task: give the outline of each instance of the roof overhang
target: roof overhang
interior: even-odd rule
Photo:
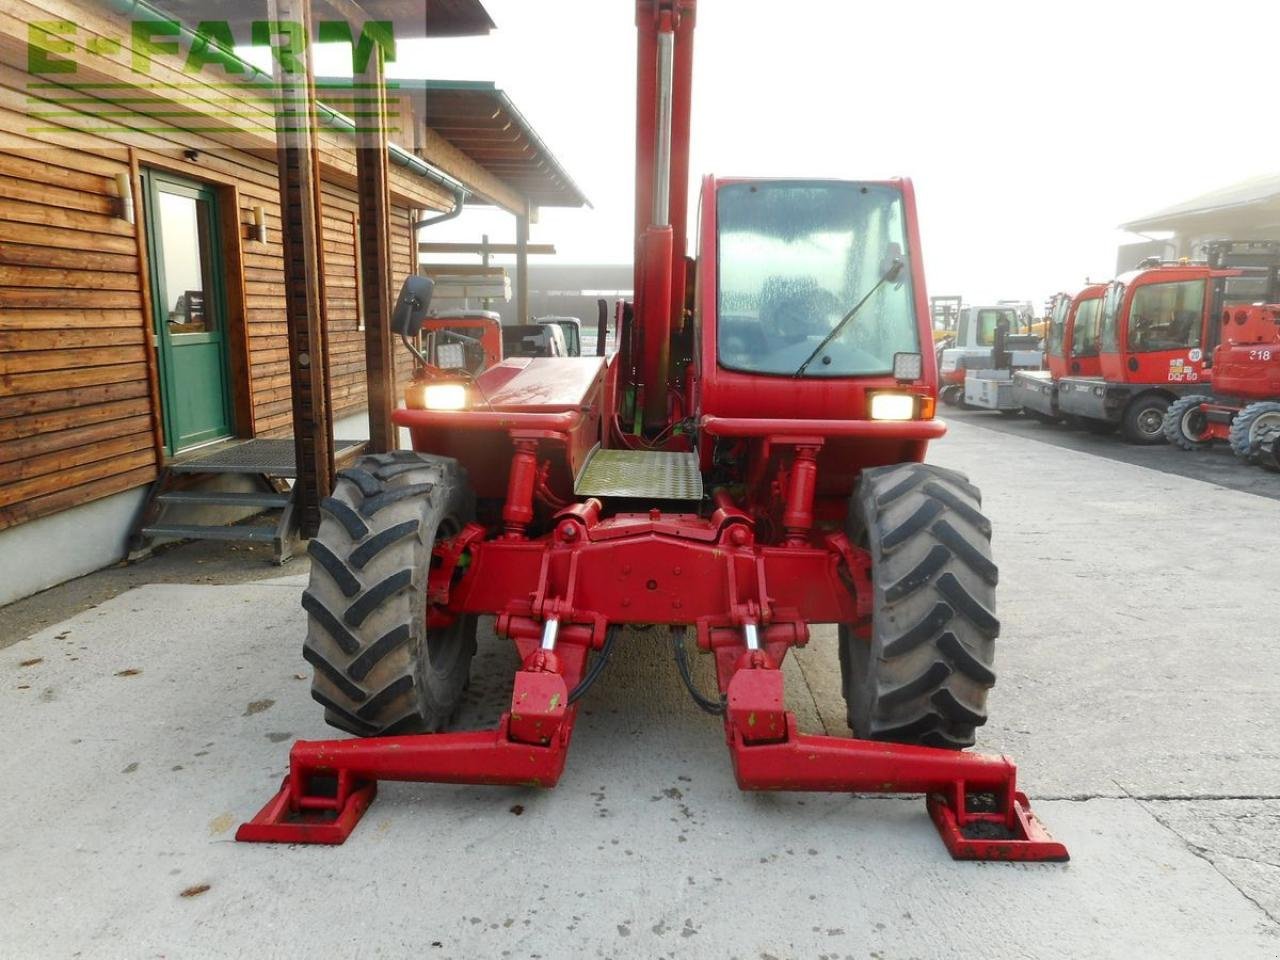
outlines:
[[[1182,235],[1220,232],[1235,237],[1239,232],[1271,229],[1280,226],[1280,175],[1269,175],[1254,178],[1192,198],[1151,214],[1121,224],[1121,229],[1136,233],[1171,231]]]
[[[511,187],[535,207],[590,207],[589,201],[538,134],[505,93],[490,82],[393,79],[388,81],[388,97],[407,104],[415,117],[490,174]],[[342,79],[324,78],[317,81],[322,87],[322,98],[340,108]],[[479,193],[468,202],[484,204],[492,201]]]
[[[396,39],[485,35],[496,27],[480,0],[311,0],[314,21],[344,21],[350,23],[362,13],[370,20],[392,22]],[[236,37],[247,36],[252,23],[270,19],[267,0],[223,0],[213,5],[208,0],[147,0],[147,6],[192,25],[211,19],[228,23]],[[130,0],[114,0],[115,6],[127,6]]]

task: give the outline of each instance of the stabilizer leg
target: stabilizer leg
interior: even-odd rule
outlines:
[[[1012,759],[916,746],[799,733],[794,715],[784,709],[782,673],[767,655],[760,651],[747,653],[727,685],[726,735],[739,787],[745,790],[774,790],[925,794],[930,815],[953,859],[1016,861],[1068,861],[1066,847],[1052,838],[1031,811],[1026,795],[1016,790],[1016,767]]]
[[[561,655],[543,648],[531,654],[516,676],[511,709],[493,730],[361,739],[295,742],[290,753],[290,769],[280,790],[252,820],[240,826],[235,839],[244,842],[342,844],[375,798],[378,780],[553,787],[563,771],[578,707],[570,704],[567,680],[580,677],[587,647],[566,644]]]

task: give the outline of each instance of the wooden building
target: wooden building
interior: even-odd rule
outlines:
[[[145,491],[165,465],[194,447],[228,439],[291,437],[295,427],[291,364],[313,362],[291,350],[273,87],[269,79],[218,47],[216,69],[190,70],[194,50],[210,58],[209,37],[190,28],[210,7],[186,0],[9,0],[0,11],[0,571],[0,604],[113,561],[123,554],[125,535]],[[585,200],[524,119],[497,92],[434,109],[458,133],[430,126],[421,102],[390,100],[394,141],[387,168],[391,289],[418,266],[416,223],[454,211],[463,202],[499,205],[525,224],[538,205],[579,206]],[[366,341],[362,271],[361,216],[354,123],[322,106],[318,126],[321,318],[326,337],[329,415],[359,421],[367,402]],[[434,0],[428,5],[362,0],[370,18],[414,7],[427,36],[485,33],[493,25],[478,0]],[[461,132],[506,145],[503,151],[467,151]],[[138,17],[161,24],[161,42],[138,41]],[[410,372],[405,354],[397,350],[397,376]],[[351,0],[327,0],[338,13],[350,12]],[[227,26],[249,33],[244,18]]]

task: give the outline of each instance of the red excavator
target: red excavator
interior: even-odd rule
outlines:
[[[1249,297],[1237,287],[1258,272],[1251,264],[1253,243],[1218,240],[1208,245],[1206,261],[1148,262],[1110,282],[1103,297],[1099,338],[1100,368],[1097,376],[1069,376],[1059,380],[1058,406],[1061,412],[1100,432],[1119,428],[1124,440],[1137,444],[1166,443],[1163,426],[1166,411],[1180,397],[1203,393],[1224,307]]]
[[[310,620],[303,653],[314,669],[312,692],[329,722],[354,738],[294,744],[282,790],[237,836],[245,841],[340,843],[372,801],[379,779],[552,787],[561,776],[582,702],[634,625],[656,625],[670,630],[672,659],[695,704],[720,719],[738,785],[747,790],[921,793],[952,856],[971,859],[1064,860],[1068,855],[1033,816],[1010,759],[963,752],[987,718],[987,695],[994,682],[997,572],[979,492],[961,473],[921,462],[946,427],[934,418],[937,378],[914,194],[910,180],[703,179],[698,260],[686,256],[694,0],[639,0],[635,302],[621,309],[620,352],[612,357],[509,358],[472,377],[424,364],[395,421],[411,432],[414,450],[370,456],[340,474],[310,552],[314,567],[302,602]],[[807,644],[812,623],[839,625],[838,661],[853,739],[802,732],[785,703],[781,664],[790,649]],[[520,652],[510,708],[492,730],[450,731],[469,676],[480,616]],[[393,330],[412,338],[429,308],[430,280],[410,278],[392,317]],[[698,690],[686,661],[688,638],[715,662],[716,690]]]

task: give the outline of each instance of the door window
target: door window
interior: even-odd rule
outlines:
[[[1144,285],[1135,290],[1129,310],[1128,333],[1128,349],[1135,352],[1147,352],[1189,349],[1200,346],[1205,287],[1204,279]]]
[[[160,254],[163,261],[163,310],[169,333],[175,335],[210,332],[210,320],[206,307],[206,291],[209,287],[208,268],[210,263],[208,217],[207,205],[196,198],[167,192],[162,189],[158,193],[157,213],[160,231],[164,241]]]
[[[1123,283],[1113,282],[1108,287],[1103,298],[1101,310],[1101,320],[1099,330],[1099,350],[1108,353],[1118,353],[1119,342],[1117,330],[1119,310],[1124,297],[1125,287]]]
[[[1046,341],[1046,350],[1049,355],[1057,357],[1063,356],[1063,347],[1065,322],[1071,306],[1071,298],[1064,294],[1057,297],[1048,325]]]
[[[1099,355],[1099,324],[1102,302],[1101,298],[1093,298],[1080,303],[1077,309],[1073,329],[1071,352],[1072,357],[1091,357]]]

